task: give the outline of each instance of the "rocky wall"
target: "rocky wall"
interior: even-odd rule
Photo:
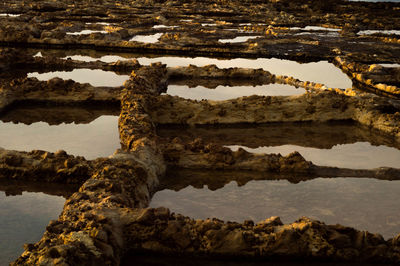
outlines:
[[[189,254],[193,256],[242,256],[256,258],[299,258],[317,260],[398,262],[400,257],[398,239],[385,240],[380,236],[337,225],[327,225],[304,217],[292,224],[283,225],[277,216],[256,224],[252,221],[246,221],[242,224],[221,221],[217,219],[207,220],[194,220],[178,214],[171,214],[167,208],[145,209],[164,174],[166,166],[190,169],[217,169],[265,172],[273,175],[288,174],[310,177],[320,175],[339,176],[343,175],[368,176],[379,178],[400,178],[399,169],[384,168],[373,170],[354,170],[315,166],[296,153],[283,157],[279,155],[254,155],[241,150],[233,152],[216,144],[205,144],[200,139],[190,143],[184,143],[178,139],[163,145],[156,132],[156,125],[151,114],[155,107],[160,108],[167,105],[154,105],[166,97],[158,94],[166,85],[166,67],[160,64],[135,69],[126,83],[122,99],[119,126],[123,150],[108,158],[91,161],[75,158],[75,163],[68,163],[74,158],[61,152],[54,155],[45,152],[23,153],[3,151],[4,169],[15,172],[20,179],[25,168],[30,169],[32,163],[24,160],[18,165],[14,156],[24,156],[31,160],[38,160],[40,166],[49,172],[47,182],[65,182],[53,177],[65,172],[74,177],[73,169],[84,164],[87,168],[83,186],[68,199],[58,220],[50,222],[43,237],[38,243],[26,245],[24,252],[14,265],[41,264],[90,265],[94,264],[117,265],[126,253],[149,251],[164,254]],[[330,99],[336,102],[335,96],[344,99],[351,96],[340,95],[334,91],[324,91],[320,93],[306,95],[299,99]],[[282,99],[296,99],[296,97],[268,97],[278,102]],[[43,161],[43,157],[53,159],[49,162]],[[171,120],[156,120],[167,122]],[[9,172],[4,175],[10,177]]]
[[[41,240],[34,244],[25,244],[25,251],[12,265],[119,265],[125,256],[143,252],[173,256],[292,260],[400,263],[400,235],[386,241],[382,236],[339,225],[329,225],[304,217],[291,224],[283,224],[277,216],[260,222],[248,221],[241,223],[224,222],[217,219],[197,220],[172,213],[166,208],[147,208],[153,194],[162,187],[180,188],[189,184],[221,186],[230,180],[249,181],[239,176],[239,172],[252,172],[253,179],[284,178],[296,182],[320,176],[336,177],[341,176],[370,177],[387,180],[399,180],[399,169],[387,168],[360,170],[318,166],[305,160],[298,152],[285,156],[271,154],[255,155],[240,149],[235,153],[218,143],[209,143],[209,138],[189,140],[184,138],[165,139],[157,133],[157,126],[177,124],[182,126],[259,124],[277,122],[322,122],[350,120],[363,125],[366,130],[378,132],[383,138],[371,137],[379,143],[383,141],[397,147],[400,140],[400,110],[398,101],[351,89],[344,91],[294,77],[278,76],[266,71],[234,68],[220,69],[214,66],[198,67],[193,66],[172,68],[161,64],[142,66],[136,60],[112,63],[65,60],[55,52],[43,57],[23,54],[19,50],[0,48],[0,110],[11,112],[14,104],[24,105],[28,102],[61,104],[120,103],[119,129],[121,149],[111,156],[90,161],[61,152],[51,153],[43,151],[23,152],[0,150],[0,176],[2,180],[77,184],[81,187],[69,197],[59,218],[50,222]],[[0,16],[0,45],[4,47],[39,47],[45,50],[85,48],[110,52],[120,51],[190,56],[199,55],[242,58],[273,57],[305,61],[332,60],[357,82],[395,96],[398,80],[398,70],[366,65],[373,62],[399,62],[400,51],[397,44],[397,37],[384,34],[360,36],[357,31],[370,29],[397,30],[399,5],[395,3],[352,3],[338,0],[326,2],[308,0],[286,1],[186,1],[182,3],[171,1],[61,1],[36,1],[32,3],[5,0],[0,5],[1,12],[21,16]],[[171,84],[207,84],[211,87],[221,84],[266,84],[275,82],[305,88],[308,92],[299,96],[253,96],[224,101],[194,101],[161,94]],[[71,70],[77,68],[102,69],[131,74],[125,85],[117,88],[96,87],[56,78],[45,82],[26,77],[27,71]],[[166,179],[165,172],[174,171],[201,171],[207,177],[192,181],[185,174],[184,181]],[[129,41],[133,36],[160,34],[159,41],[152,43]],[[235,43],[223,43],[219,40],[253,36],[257,38]],[[237,175],[221,178],[215,171],[234,171]],[[98,31],[80,35],[70,34],[83,30]],[[310,33],[306,26],[322,27]]]

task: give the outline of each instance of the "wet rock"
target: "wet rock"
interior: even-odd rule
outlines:
[[[352,243],[350,237],[346,235],[337,233],[338,232],[335,232],[329,237],[328,241],[339,248],[345,248],[351,246]]]
[[[0,150],[0,177],[8,179],[84,184],[68,199],[58,220],[49,224],[43,237],[37,244],[29,246],[15,264],[51,264],[70,265],[81,264],[118,265],[126,249],[162,252],[169,254],[249,256],[368,261],[387,261],[398,263],[398,238],[386,242],[381,236],[341,226],[330,226],[304,217],[291,224],[283,225],[277,216],[261,222],[227,223],[217,219],[194,220],[179,214],[171,214],[167,208],[146,208],[168,166],[204,170],[271,172],[279,178],[280,173],[302,174],[308,177],[293,177],[293,182],[323,174],[387,176],[397,177],[398,169],[384,169],[362,171],[318,167],[307,161],[298,153],[287,155],[255,155],[241,150],[234,152],[218,144],[201,139],[190,142],[179,140],[164,144],[159,138],[155,126],[163,124],[199,125],[346,120],[351,120],[380,131],[398,141],[400,117],[395,107],[388,99],[352,90],[344,91],[294,77],[276,76],[266,71],[240,68],[220,69],[213,65],[169,68],[161,64],[142,66],[135,60],[111,63],[56,59],[58,52],[48,52],[55,56],[37,57],[11,49],[0,49],[0,83],[0,111],[4,111],[18,101],[36,101],[71,104],[101,101],[121,103],[119,130],[122,149],[113,156],[90,161],[68,155],[63,151],[56,152],[34,151],[29,153]],[[212,1],[205,6],[203,2],[189,2],[179,5],[173,1],[137,1],[123,4],[110,1],[79,3],[39,1],[29,4],[7,0],[0,6],[22,11],[21,18],[0,18],[0,40],[3,45],[88,49],[169,54],[252,58],[261,57],[276,57],[305,61],[332,60],[361,86],[394,97],[398,94],[399,72],[367,63],[397,60],[396,36],[359,36],[355,33],[362,29],[392,28],[399,24],[397,3],[357,3],[338,1],[271,1],[250,4],[242,1]],[[185,83],[189,79],[194,84],[206,84],[211,87],[221,83],[264,84],[274,82],[306,88],[307,94],[294,97],[271,97],[253,96],[218,102],[185,100],[167,95],[161,96],[169,81]],[[99,88],[57,78],[44,82],[25,77],[27,71],[71,70],[75,68],[101,69],[131,73],[129,80],[120,88]],[[286,27],[307,27],[311,21],[318,25],[342,30],[339,37],[320,32],[304,35],[295,35],[303,32]],[[131,35],[162,33],[157,43],[129,42]],[[261,36],[245,42],[221,44],[220,39],[249,36],[251,30]],[[107,31],[72,37],[66,33],[86,29]],[[97,21],[113,22],[111,27],[84,23]],[[201,22],[212,18],[216,23],[206,30]],[[151,27],[161,23],[180,27],[159,29]],[[251,23],[245,27],[237,26],[244,21]],[[365,15],[374,12],[374,20]]]
[[[140,215],[138,216],[137,221],[140,223],[146,224],[151,223],[154,219],[155,218],[154,211],[151,209],[143,209]]]

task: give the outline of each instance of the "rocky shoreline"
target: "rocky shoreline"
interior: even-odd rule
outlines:
[[[33,244],[26,244],[24,253],[11,265],[119,265],[126,256],[145,253],[172,256],[239,258],[266,260],[295,260],[399,264],[400,260],[400,235],[386,240],[380,235],[340,225],[329,225],[303,216],[292,224],[283,224],[278,216],[259,222],[250,220],[239,223],[213,219],[197,220],[171,212],[166,208],[148,208],[152,195],[164,187],[179,189],[190,184],[210,184],[217,188],[232,180],[242,181],[240,171],[252,171],[254,179],[276,178],[298,182],[315,178],[349,176],[374,178],[384,180],[400,180],[400,169],[383,167],[375,169],[353,169],[319,166],[307,161],[297,152],[284,156],[273,154],[253,154],[240,149],[234,153],[211,135],[202,134],[193,139],[180,132],[163,136],[158,129],[167,126],[178,125],[183,127],[255,125],[276,123],[333,122],[352,122],[362,128],[359,133],[349,134],[349,138],[366,139],[378,143],[388,143],[398,149],[400,141],[399,67],[384,67],[380,63],[400,64],[399,34],[358,35],[359,30],[398,30],[400,3],[363,3],[338,1],[208,1],[204,2],[188,1],[133,1],[128,3],[116,1],[84,2],[66,1],[4,1],[0,5],[0,13],[21,15],[0,17],[0,112],[3,120],[30,122],[44,120],[57,124],[64,120],[88,122],[98,114],[79,111],[87,105],[100,106],[114,106],[110,112],[119,114],[119,129],[121,148],[109,157],[90,160],[61,151],[54,153],[43,151],[20,152],[0,149],[0,179],[4,182],[29,182],[78,185],[79,190],[65,194],[68,198],[58,219],[50,222],[41,240]],[[339,89],[289,76],[279,75],[260,69],[236,68],[222,69],[214,65],[173,67],[157,63],[142,66],[136,59],[109,63],[98,61],[86,62],[63,57],[71,47],[97,50],[168,54],[250,58],[259,57],[308,61],[328,60],[342,69],[353,81],[353,88]],[[210,89],[222,84],[242,85],[272,84],[286,84],[304,88],[307,92],[299,96],[251,96],[222,101],[203,100],[197,101],[163,94],[169,84],[207,85]],[[129,80],[117,87],[99,87],[58,78],[42,81],[26,76],[29,72],[70,71],[74,69],[99,69],[130,75]],[[27,117],[12,114],[15,105],[30,106],[52,105],[72,110],[59,118],[48,114],[41,118],[46,109],[41,109]],[[133,36],[161,34],[157,43],[144,43],[129,41]],[[260,37],[237,43],[222,43],[218,40],[256,35]],[[197,180],[185,180],[185,172],[203,171]],[[237,172],[225,181],[218,175],[218,171]],[[166,179],[166,171],[181,172],[176,179]],[[39,47],[46,51],[43,56],[36,56],[32,49]],[[83,30],[98,31],[82,35],[70,34]],[[310,23],[318,28],[310,33]],[[323,140],[326,133],[316,133]],[[233,142],[242,140],[232,137]]]

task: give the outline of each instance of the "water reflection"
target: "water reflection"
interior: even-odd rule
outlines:
[[[137,35],[130,39],[130,41],[133,41],[145,43],[157,43],[159,39],[162,35],[162,33],[157,33],[153,35]]]
[[[364,2],[400,2],[400,0],[347,0],[349,1]]]
[[[70,35],[88,35],[94,33],[98,33],[105,34],[109,33],[107,31],[93,30],[83,30],[79,32],[68,32],[65,34]]]
[[[384,67],[395,68],[396,68],[400,67],[400,64],[392,63],[393,64],[389,63],[380,63],[382,64],[378,64]]]
[[[148,64],[156,62],[161,62],[171,67],[178,66],[187,66],[191,64],[198,66],[203,66],[213,64],[220,68],[240,67],[243,68],[261,68],[272,73],[272,74],[281,75],[292,76],[301,80],[321,83],[330,87],[341,88],[350,88],[352,84],[351,80],[339,69],[332,64],[326,61],[307,63],[302,64],[294,61],[272,58],[268,59],[264,58],[252,59],[247,59],[239,58],[226,60],[202,57],[191,58],[179,57],[166,57],[150,58],[140,57],[138,59],[141,64]]]
[[[88,124],[62,124],[55,126],[51,126],[43,122],[37,122],[30,125],[8,123],[0,122],[0,147],[12,150],[29,151],[35,149],[44,150],[54,152],[61,149],[66,151],[70,154],[83,156],[87,159],[94,159],[100,157],[106,157],[112,155],[116,149],[120,148],[118,128],[118,116],[102,116]]]
[[[0,17],[18,17],[22,15],[20,14],[16,14],[4,13],[0,13]]]
[[[302,28],[298,27],[293,27],[289,28],[292,30],[296,30],[313,31],[328,31],[337,32],[341,31],[341,29],[325,27],[317,26],[307,26]]]
[[[92,22],[88,22],[84,24],[90,25],[94,24],[108,26],[112,24],[108,22],[98,22],[90,23]]]
[[[387,167],[400,168],[400,150],[382,145],[378,146],[373,146],[367,142],[356,142],[358,143],[336,145],[330,149],[320,149],[307,147],[303,147],[295,145],[284,145],[273,147],[266,147],[250,148],[243,146],[235,145],[227,146],[233,150],[236,150],[240,147],[249,152],[256,153],[279,153],[283,155],[287,155],[294,151],[298,151],[307,160],[311,161],[316,165],[358,169],[371,169],[381,167]]]
[[[362,30],[364,31],[360,31],[356,34],[361,35],[370,35],[378,33],[382,34],[386,34],[390,35],[393,34],[400,35],[400,30]]]
[[[263,37],[261,36],[239,36],[237,37],[236,37],[232,39],[219,39],[218,41],[222,43],[236,43],[245,42],[251,39],[256,39],[254,38]]]
[[[88,62],[93,61],[100,60],[108,63],[115,62],[119,60],[126,60],[134,58],[138,59],[139,63],[146,65],[157,62],[160,62],[170,67],[194,65],[199,66],[203,66],[213,64],[220,68],[228,68],[232,67],[247,68],[251,68],[256,69],[261,68],[272,73],[271,74],[292,76],[304,81],[310,81],[324,84],[327,86],[335,88],[352,88],[352,81],[338,68],[326,61],[322,61],[302,64],[295,61],[272,58],[244,59],[246,58],[225,59],[221,59],[202,57],[196,57],[192,58],[188,57],[175,57],[171,56],[159,57],[135,57],[127,55],[124,57],[117,55],[104,55],[98,58],[82,55],[73,55],[68,57],[75,60],[88,61]]]
[[[29,125],[38,122],[45,122],[51,125],[58,125],[64,123],[68,124],[72,123],[79,124],[88,124],[102,116],[106,115],[111,116],[119,116],[120,112],[120,102],[106,102],[108,103],[101,102],[70,105],[66,105],[52,104],[48,102],[44,103],[38,103],[22,101],[21,102],[13,103],[12,106],[0,115],[0,120],[4,122],[22,123]]]
[[[177,28],[180,26],[174,26],[164,25],[160,24],[162,25],[155,25],[151,28],[156,29],[166,29]]]
[[[296,88],[292,86],[284,84],[267,84],[269,85],[257,86],[236,86],[232,87],[228,86],[218,86],[214,89],[209,89],[202,86],[199,86],[192,88],[187,87],[189,86],[171,85],[168,86],[167,94],[174,96],[178,96],[186,99],[199,100],[205,99],[210,100],[224,100],[233,99],[238,97],[255,95],[272,96],[281,96],[300,95],[305,93],[305,89],[301,88]]]
[[[50,220],[56,219],[62,210],[65,199],[59,196],[52,196],[41,193],[25,192],[21,195],[15,196],[6,196],[4,192],[0,192],[0,265],[6,265],[17,258],[23,251],[23,243],[34,243],[40,240]]]
[[[34,73],[28,73],[28,77],[35,77],[40,80],[43,81],[49,80],[56,77],[61,78],[65,80],[71,79],[76,82],[83,83],[88,83],[94,86],[104,86],[113,87],[122,86],[123,84],[130,77],[127,75],[118,75],[114,72],[101,70],[83,69],[75,69],[69,72],[63,71],[59,71],[44,73],[32,72]]]
[[[178,137],[185,141],[189,142],[201,137],[205,143],[211,142],[226,146],[235,151],[240,147],[252,153],[278,153],[286,155],[294,151],[300,152],[306,160],[309,160],[318,165],[358,169],[368,169],[386,166],[400,168],[400,155],[399,144],[392,138],[378,131],[367,128],[356,123],[344,121],[325,123],[275,123],[259,125],[250,125],[211,127],[184,128],[177,126],[159,126],[158,131],[159,135],[168,139]]]
[[[240,188],[234,181],[219,190],[212,191],[207,188],[199,189],[188,187],[177,192],[166,189],[155,194],[150,205],[152,207],[166,206],[172,211],[198,219],[203,219],[214,217],[229,221],[243,222],[244,220],[251,219],[257,222],[272,216],[280,216],[284,223],[290,223],[302,216],[306,216],[331,224],[339,223],[345,225],[372,232],[380,232],[386,239],[400,233],[400,214],[398,204],[400,197],[399,191],[400,187],[400,181],[386,181],[364,178],[344,178],[326,179],[318,178],[313,180],[296,184],[292,184],[287,181],[264,180],[260,181],[251,181]]]

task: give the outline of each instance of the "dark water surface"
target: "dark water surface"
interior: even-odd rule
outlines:
[[[160,191],[155,194],[151,203],[152,207],[165,206],[178,213],[198,219],[203,219],[215,217],[220,219],[240,222],[251,219],[257,222],[272,216],[280,216],[284,223],[290,223],[305,215],[332,225],[337,223],[376,233],[381,233],[386,239],[400,233],[400,207],[398,203],[400,199],[400,181],[389,181],[366,178],[317,178],[289,176],[276,176],[266,173],[227,171],[198,171],[182,170],[171,170],[165,179],[161,180]],[[252,126],[253,125],[188,128],[165,126],[158,129],[158,135],[168,138],[179,137],[187,142],[201,137],[206,143],[211,142],[230,147],[234,150],[240,147],[255,153],[280,153],[284,155],[297,150],[307,159],[319,165],[366,169],[386,166],[400,168],[400,151],[397,143],[389,136],[352,122],[340,121],[327,123],[276,123]]]
[[[7,192],[0,191],[0,265],[7,265],[18,257],[23,251],[23,243],[34,243],[40,240],[50,220],[57,219],[62,210],[65,198],[60,196],[48,195],[41,192],[23,192],[22,195],[7,195]]]
[[[297,151],[307,160],[312,162],[317,165],[357,169],[371,169],[381,167],[387,167],[400,168],[400,150],[395,148],[385,146],[385,145],[374,146],[367,142],[356,142],[356,143],[336,145],[329,149],[322,149],[292,145],[286,145],[263,147],[251,148],[237,145],[227,146],[233,150],[237,150],[238,148],[242,148],[249,152],[261,154],[266,153],[268,154],[273,153],[285,156],[292,152]]]
[[[382,266],[387,264],[352,263],[338,262],[324,262],[306,261],[299,259],[292,260],[289,258],[269,259],[265,259],[237,258],[219,258],[195,257],[182,255],[166,256],[162,256],[158,254],[139,254],[136,252],[132,252],[125,255],[121,261],[121,265],[126,266],[134,265],[153,266],[188,266],[186,265],[195,266],[222,266],[220,265],[229,266],[306,266],[304,265],[311,266]]]
[[[44,122],[36,122],[29,125],[20,123],[17,124],[10,122],[5,123],[0,121],[0,147],[6,149],[22,151],[29,151],[37,149],[53,152],[61,149],[65,150],[68,154],[83,156],[87,159],[94,159],[100,157],[107,157],[113,154],[120,147],[118,127],[118,116],[108,116],[102,116],[87,124],[64,123],[57,125],[50,125]]]
[[[358,169],[368,169],[382,167],[400,168],[400,152],[399,145],[391,137],[358,124],[347,121],[338,121],[326,123],[274,123],[258,125],[253,125],[209,127],[198,127],[188,128],[169,126],[164,125],[158,129],[158,134],[163,137],[173,138],[178,137],[186,141],[192,141],[197,138],[203,139],[205,143],[210,142],[228,147],[235,151],[240,147],[249,152],[261,154],[279,153],[285,156],[297,150],[307,160],[311,161],[316,165]]]
[[[119,107],[105,107],[53,106],[37,106],[21,105],[2,114],[0,125],[0,147],[13,150],[28,151],[38,149],[53,152],[62,149],[70,154],[83,156],[87,159],[94,159],[100,157],[107,157],[120,147],[118,128],[118,116],[113,114],[119,113]],[[8,179],[0,182],[0,265],[6,265],[17,258],[23,251],[23,243],[35,243],[41,238],[49,221],[58,217],[62,210],[65,198],[79,188],[70,189],[64,185],[59,186],[52,184],[44,185],[39,183],[29,184],[25,182],[16,184]]]
[[[198,86],[193,88],[189,88],[188,86],[176,85],[169,85],[166,93],[173,96],[178,96],[186,99],[199,100],[205,99],[210,100],[215,100],[217,101],[233,99],[238,97],[255,95],[270,96],[285,96],[300,95],[306,92],[304,88],[296,88],[296,87],[284,84],[267,84],[269,85],[251,86],[218,86],[213,89],[206,88],[202,86]]]
[[[115,62],[119,60],[126,60],[136,58],[140,64],[147,65],[158,62],[165,64],[169,67],[186,66],[190,65],[203,66],[213,64],[220,68],[228,68],[232,67],[247,68],[261,68],[272,73],[271,74],[292,76],[301,80],[321,83],[334,88],[341,88],[343,89],[352,87],[352,80],[338,68],[327,61],[323,61],[307,63],[299,63],[295,61],[273,58],[266,58],[248,59],[244,58],[224,59],[220,59],[204,57],[193,57],[195,58],[174,56],[152,57],[135,56],[127,54],[123,56],[117,55],[99,55],[99,57],[95,57],[86,55],[74,55],[64,57],[76,60],[87,61],[87,62],[99,60],[106,62]]]
[[[70,79],[80,83],[88,83],[93,86],[97,86],[116,87],[124,85],[122,84],[130,77],[127,75],[118,75],[111,71],[98,70],[86,69],[75,69],[72,71],[57,71],[44,73],[40,73],[36,72],[28,73],[28,77],[35,77],[39,80],[44,81],[57,77],[66,80]]]
[[[365,178],[319,178],[294,184],[284,180],[265,180],[251,181],[242,186],[238,186],[236,182],[231,182],[219,189],[213,191],[205,187],[200,189],[189,186],[178,191],[167,189],[157,192],[154,196],[150,205],[152,207],[166,206],[173,211],[196,219],[217,218],[227,221],[233,221],[242,222],[249,219],[258,222],[272,216],[280,216],[283,223],[291,223],[302,216],[305,216],[322,221],[328,224],[340,224],[375,233],[380,233],[387,239],[400,233],[400,207],[398,203],[400,199],[400,181],[387,181]],[[217,172],[209,178],[220,178]]]

